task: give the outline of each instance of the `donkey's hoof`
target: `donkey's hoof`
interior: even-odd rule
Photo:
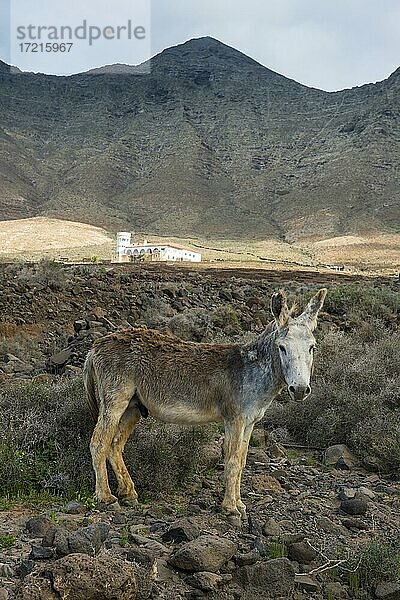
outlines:
[[[137,498],[124,497],[120,497],[120,504],[126,507],[131,507],[131,508],[135,507],[139,504]]]
[[[237,506],[237,508],[240,513],[240,515],[242,519],[247,520],[246,506],[242,501],[238,501]]]
[[[242,519],[240,513],[231,513],[227,515],[227,520],[229,524],[236,528],[241,528],[242,526]]]
[[[109,500],[105,501],[98,501],[97,507],[99,510],[111,512],[120,510],[120,506],[116,497],[112,496]]]

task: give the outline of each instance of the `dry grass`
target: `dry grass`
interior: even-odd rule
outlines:
[[[103,229],[86,224],[42,217],[24,219],[0,222],[0,257],[22,257],[33,260],[42,257],[78,255],[77,254],[89,251],[91,256],[101,249],[109,253],[113,243],[108,233]]]

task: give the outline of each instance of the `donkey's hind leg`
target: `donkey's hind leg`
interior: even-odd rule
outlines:
[[[131,401],[121,418],[117,430],[111,445],[109,460],[116,477],[118,484],[118,489],[117,493],[120,500],[121,504],[130,505],[137,503],[137,493],[133,482],[125,464],[123,458],[123,450],[128,439],[139,422],[141,417],[141,413],[137,403]]]
[[[99,417],[90,442],[90,448],[96,479],[96,499],[100,502],[108,505],[116,502],[117,498],[111,494],[109,485],[106,465],[106,461],[110,453],[111,444],[116,433],[121,418],[129,404],[132,394],[125,390],[122,392],[103,392],[99,390],[100,395],[99,410]]]

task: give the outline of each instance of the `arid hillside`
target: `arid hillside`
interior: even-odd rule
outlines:
[[[201,252],[203,262],[230,267],[241,264],[251,267],[285,269],[310,268],[316,270],[332,269],[338,266],[343,267],[345,271],[390,274],[397,275],[400,263],[400,235],[350,236],[338,237],[309,242],[287,242],[275,239],[263,240],[242,240],[187,238],[168,236],[149,236],[137,232],[134,236],[135,243],[146,237],[151,241],[166,240],[195,248]],[[82,223],[45,217],[34,217],[25,219],[0,221],[0,261],[6,262],[12,260],[39,260],[43,258],[76,262],[104,260],[114,260],[115,244],[115,236],[103,229]]]
[[[200,38],[162,52],[151,60],[151,74],[141,75],[133,68],[122,74],[83,74],[70,77],[56,77],[37,74],[11,75],[6,64],[0,62],[0,192],[0,219],[16,219],[42,215],[90,223],[111,230],[127,227],[156,235],[238,240],[315,240],[346,235],[397,234],[399,226],[399,183],[397,169],[399,161],[399,69],[383,82],[333,93],[308,88],[272,71],[239,52],[212,38]]]

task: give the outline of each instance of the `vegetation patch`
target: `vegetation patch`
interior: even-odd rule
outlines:
[[[94,424],[88,410],[81,378],[63,380],[53,385],[35,382],[15,384],[3,387],[0,393],[0,417],[3,425],[0,440],[0,507],[7,508],[17,501],[29,502],[29,498],[37,500],[58,497],[75,498],[83,502],[87,508],[93,508],[94,479],[89,448],[89,443]],[[131,441],[127,444],[125,459],[139,492],[152,498],[165,497],[189,481],[199,469],[209,467],[215,457],[214,445],[215,427],[186,428],[161,424],[150,419],[141,422]]]

